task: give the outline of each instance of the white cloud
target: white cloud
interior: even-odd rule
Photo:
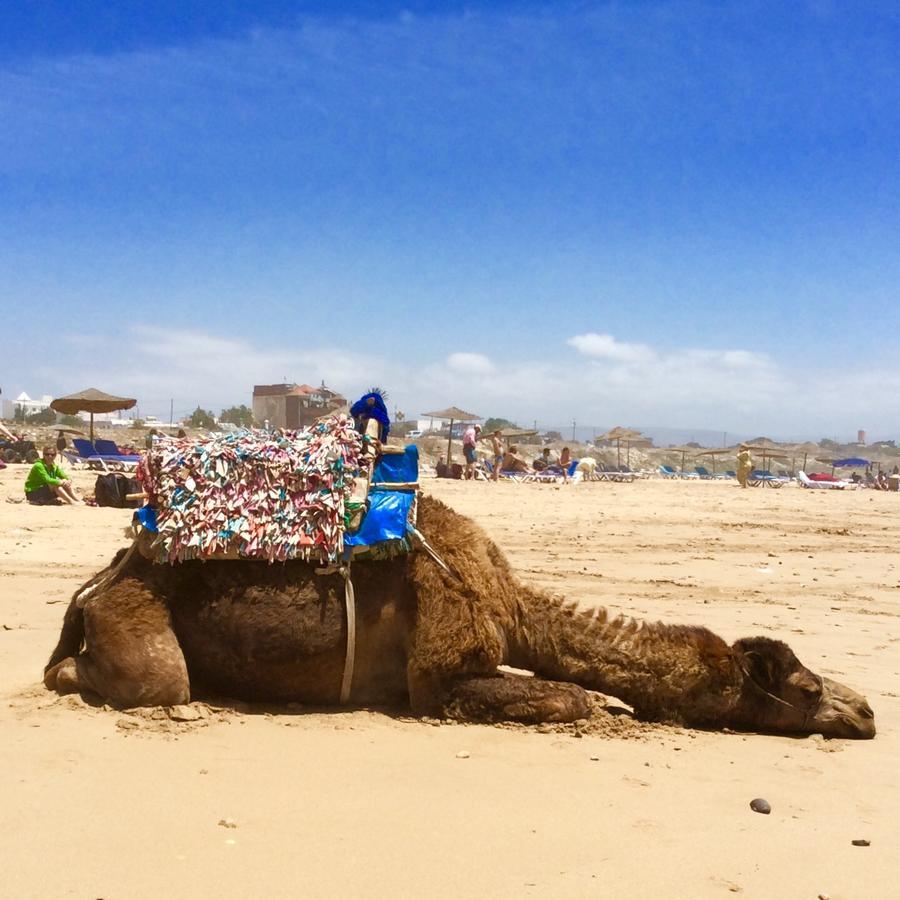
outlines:
[[[606,334],[588,333],[570,338],[567,342],[582,354],[593,358],[606,359],[627,363],[639,363],[648,361],[653,359],[655,354],[649,347],[643,344],[634,344],[617,341],[612,335]]]
[[[457,352],[450,354],[447,358],[447,364],[454,372],[477,374],[491,374],[494,370],[494,365],[488,357],[482,354],[466,352]]]
[[[763,354],[741,349],[654,348],[641,344],[625,344],[608,335],[586,344],[603,352],[567,358],[528,358],[519,353],[495,360],[479,353],[454,353],[428,364],[387,350],[374,353],[328,344],[298,349],[287,344],[263,343],[199,330],[183,331],[138,324],[115,341],[106,339],[102,354],[77,336],[70,343],[76,353],[62,354],[33,373],[41,378],[40,389],[65,393],[88,385],[138,398],[141,412],[168,416],[169,398],[175,398],[176,416],[199,405],[216,411],[236,403],[250,403],[253,384],[292,380],[318,383],[321,379],[353,400],[375,383],[388,389],[391,409],[400,408],[411,419],[429,409],[453,404],[487,416],[504,416],[528,425],[536,420],[542,427],[570,427],[572,422],[603,428],[616,424],[706,428],[785,437],[851,437],[858,428],[867,428],[872,438],[897,436],[891,429],[900,417],[900,375],[892,371],[794,371]],[[841,383],[840,403],[836,402],[834,384]],[[79,384],[72,384],[72,371],[78,371]],[[640,352],[626,352],[621,348],[641,348]],[[573,337],[566,343],[580,350]]]

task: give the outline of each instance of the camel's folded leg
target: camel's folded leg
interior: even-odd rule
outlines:
[[[592,705],[586,692],[575,684],[546,681],[538,678],[498,674],[497,676],[461,678],[448,689],[443,711],[448,717],[461,720],[486,722],[509,721],[528,723],[555,722],[570,722],[590,717]]]
[[[180,704],[188,702],[190,697],[189,680],[184,657],[172,628],[169,613],[164,601],[137,577],[126,577],[92,597],[84,604],[83,621],[84,651],[62,659],[46,671],[44,681],[48,688],[63,693],[88,691],[116,706],[125,707]]]

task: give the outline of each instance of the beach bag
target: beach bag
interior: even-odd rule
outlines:
[[[140,493],[142,489],[140,482],[135,478],[131,478],[121,473],[98,474],[95,485],[95,499],[98,506],[104,507],[127,508],[137,508],[142,504],[142,500],[138,499],[132,500],[126,500],[126,495]]]

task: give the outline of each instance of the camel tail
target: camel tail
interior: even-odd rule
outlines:
[[[73,598],[65,613],[62,629],[58,643],[51,656],[45,668],[45,673],[64,659],[76,656],[80,651],[84,642],[84,613]]]

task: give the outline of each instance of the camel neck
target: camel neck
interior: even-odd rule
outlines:
[[[513,633],[508,638],[511,665],[532,670],[541,677],[575,682],[587,688],[609,694],[631,705],[641,718],[704,725],[724,722],[739,697],[741,678],[727,643],[704,628],[647,623],[624,617],[610,617],[605,609],[585,613],[555,598],[523,587],[518,596],[518,608]]]

